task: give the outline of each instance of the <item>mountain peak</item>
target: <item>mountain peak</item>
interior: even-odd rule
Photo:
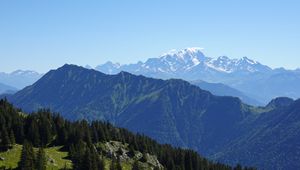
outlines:
[[[245,62],[252,65],[255,64],[260,64],[258,62],[248,58],[249,57],[244,56],[244,57],[240,59],[240,61]]]
[[[189,47],[191,48],[186,48],[180,51],[183,51],[191,53],[196,53],[201,52],[202,54],[203,48],[199,47]]]
[[[57,69],[59,70],[63,70],[68,69],[66,70],[73,69],[77,69],[81,68],[84,69],[84,67],[72,64],[66,64],[68,63],[65,64]]]
[[[267,107],[271,107],[275,108],[288,106],[294,102],[294,100],[290,98],[286,97],[280,97],[273,99],[267,106]]]
[[[164,63],[169,66],[170,66],[170,70],[174,71],[179,70],[186,70],[190,69],[195,66],[201,63],[206,61],[208,58],[201,52],[202,48],[196,47],[192,47],[194,48],[188,48],[180,50],[172,50],[169,52],[163,54],[159,59],[162,63]]]
[[[17,70],[15,72],[14,70],[11,74],[11,75],[20,76],[33,75],[37,75],[40,74],[35,71],[29,70]]]
[[[203,55],[202,53],[203,49],[204,48],[196,47],[191,47],[183,49],[179,50],[175,49],[170,50],[167,52],[162,54],[161,57],[169,55],[171,56],[176,55],[178,56],[180,54],[188,54],[186,53],[190,54],[201,53]]]

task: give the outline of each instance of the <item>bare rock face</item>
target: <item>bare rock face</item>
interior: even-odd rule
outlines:
[[[155,155],[152,155],[148,153],[142,154],[142,153],[138,151],[134,151],[134,155],[130,155],[129,151],[128,144],[124,144],[120,142],[116,141],[111,141],[100,145],[98,149],[98,150],[102,150],[106,155],[107,157],[111,158],[118,159],[122,162],[128,162],[132,163],[136,161],[139,161],[140,166],[146,169],[154,169],[154,167],[156,167],[160,169],[163,169],[163,167],[161,163],[160,163]]]

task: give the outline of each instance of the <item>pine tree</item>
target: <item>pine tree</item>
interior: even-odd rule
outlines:
[[[99,158],[99,156],[97,152],[95,147],[94,146],[93,144],[91,147],[90,145],[91,160],[92,169],[99,169],[98,165],[98,161],[100,161]]]
[[[30,122],[30,126],[29,128],[27,138],[28,136],[28,140],[30,140],[34,146],[39,146],[40,144],[40,139],[39,128],[35,120],[33,120]]]
[[[31,143],[30,143],[26,141],[25,140],[23,146],[22,150],[21,157],[19,164],[19,169],[22,170],[35,170],[36,166],[35,165],[35,156],[33,148]]]
[[[36,169],[39,170],[46,170],[46,162],[47,164],[46,160],[46,156],[43,148],[39,148],[37,155],[36,165]]]
[[[88,170],[93,170],[93,166],[92,161],[93,163],[92,158],[92,156],[89,150],[89,148],[86,148],[85,154],[84,154],[82,158],[83,160],[82,164],[80,165],[82,166],[81,169]]]
[[[95,126],[95,124],[92,125],[92,131],[91,129],[92,133],[92,139],[93,143],[98,143],[99,142],[99,138],[97,130]]]
[[[15,144],[16,140],[15,142],[15,136],[13,130],[11,130],[10,133],[10,141],[12,145]]]
[[[43,124],[39,126],[39,133],[41,141],[40,141],[42,146],[46,146],[50,141],[52,137],[51,132],[50,126],[48,122],[44,120],[42,123]]]
[[[1,140],[2,138],[1,143],[1,148],[4,150],[10,149],[8,148],[11,146],[11,142],[6,128],[5,126],[4,126],[2,127]]]

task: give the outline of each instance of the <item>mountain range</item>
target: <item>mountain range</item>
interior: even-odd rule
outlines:
[[[208,91],[217,96],[231,96],[240,98],[244,103],[257,106],[261,106],[264,104],[260,102],[253,98],[249,97],[242,92],[227,85],[220,83],[210,83],[200,80],[196,80],[198,81],[190,81],[190,83],[195,85],[199,87],[204,90]]]
[[[24,88],[24,87],[32,84],[40,78],[42,77],[42,74],[39,73],[34,71],[26,70],[16,70],[16,71],[9,73],[0,72],[0,83],[6,84],[7,86],[11,86],[15,90]]]
[[[300,133],[300,110],[299,101],[288,98],[276,98],[264,107],[256,107],[245,104],[237,97],[216,96],[186,81],[175,79],[163,80],[134,75],[123,71],[114,75],[108,75],[91,69],[87,69],[73,65],[66,65],[56,70],[51,70],[35,83],[7,98],[17,106],[28,112],[42,108],[50,108],[54,111],[59,112],[66,118],[72,120],[84,119],[91,120],[101,119],[109,121],[118,126],[127,128],[135,132],[143,133],[157,140],[161,143],[167,143],[177,146],[190,148],[215,160],[233,164],[239,163],[265,169],[296,169],[300,167],[299,161],[300,145],[299,141]]]
[[[216,58],[208,57],[203,54],[201,48],[187,48],[179,51],[174,50],[164,54],[157,58],[150,58],[144,62],[139,62],[135,64],[128,64],[122,65],[118,63],[107,62],[107,63],[97,66],[95,69],[107,74],[116,74],[123,70],[138,75],[144,75],[150,77],[166,79],[171,78],[178,78],[190,81],[200,80],[212,83],[223,83],[242,92],[247,96],[265,104],[272,99],[276,97],[285,96],[293,98],[300,98],[300,89],[298,88],[300,84],[300,74],[299,70],[287,70],[283,68],[274,69],[246,57],[239,59],[231,59],[227,56],[223,56]]]

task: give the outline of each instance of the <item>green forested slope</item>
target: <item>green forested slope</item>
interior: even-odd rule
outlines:
[[[140,169],[233,169],[232,167],[222,164],[211,162],[200,156],[194,151],[176,148],[173,148],[169,145],[162,145],[147,137],[142,135],[134,134],[122,128],[117,128],[108,123],[97,121],[89,123],[85,121],[69,122],[57,114],[52,114],[47,110],[41,110],[36,113],[28,115],[15,108],[5,100],[0,100],[0,122],[1,126],[0,141],[0,147],[1,151],[0,155],[3,159],[0,164],[8,168],[15,168],[17,161],[19,168],[28,169],[38,169],[35,162],[45,162],[41,164],[48,168],[61,168],[64,163],[64,169],[68,168],[77,169],[102,169],[106,168],[113,169],[130,169],[134,167]],[[42,154],[38,155],[39,150],[43,150]],[[16,159],[11,159],[13,154]],[[21,144],[24,144],[21,152]],[[45,157],[45,160],[40,158]]]

